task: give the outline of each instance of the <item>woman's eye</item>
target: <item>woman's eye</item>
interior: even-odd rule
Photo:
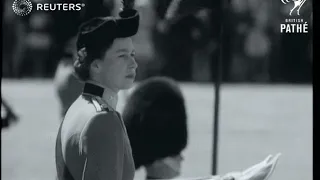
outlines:
[[[127,57],[126,56],[124,53],[123,55],[119,55],[120,59],[121,58]]]

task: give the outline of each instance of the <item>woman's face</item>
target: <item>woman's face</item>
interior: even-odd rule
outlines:
[[[114,41],[111,47],[106,51],[104,56],[102,60],[96,61],[96,69],[98,76],[99,80],[105,85],[117,91],[123,89],[127,89],[131,87],[134,81],[136,74],[136,70],[138,66],[134,58],[135,54],[135,50],[133,46],[132,39],[130,38],[118,38],[114,40]]]

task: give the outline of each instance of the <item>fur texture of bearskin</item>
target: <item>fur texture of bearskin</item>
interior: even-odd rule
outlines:
[[[155,161],[167,157],[178,155],[186,148],[188,139],[187,122],[187,116],[184,99],[183,95],[177,83],[172,79],[164,77],[153,77],[141,82],[136,88],[128,99],[123,112],[123,117],[131,144],[135,165],[136,169],[146,165],[151,164]]]

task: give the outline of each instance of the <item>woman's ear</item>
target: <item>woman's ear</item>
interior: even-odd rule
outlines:
[[[101,70],[101,64],[99,60],[97,59],[93,60],[93,61],[90,66],[91,70],[96,73],[99,73]]]

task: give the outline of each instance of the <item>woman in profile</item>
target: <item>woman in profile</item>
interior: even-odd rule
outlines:
[[[84,82],[84,87],[82,93],[68,109],[60,126],[56,141],[56,162],[57,176],[58,180],[133,180],[135,172],[130,143],[126,131],[124,124],[120,115],[116,110],[118,98],[118,92],[123,89],[129,89],[133,84],[136,74],[137,64],[135,60],[135,51],[131,37],[137,33],[139,25],[139,13],[133,9],[134,2],[130,1],[123,1],[124,6],[118,17],[96,17],[82,24],[80,28],[76,43],[77,49],[77,59],[74,64],[74,69],[77,76],[80,80]]]

